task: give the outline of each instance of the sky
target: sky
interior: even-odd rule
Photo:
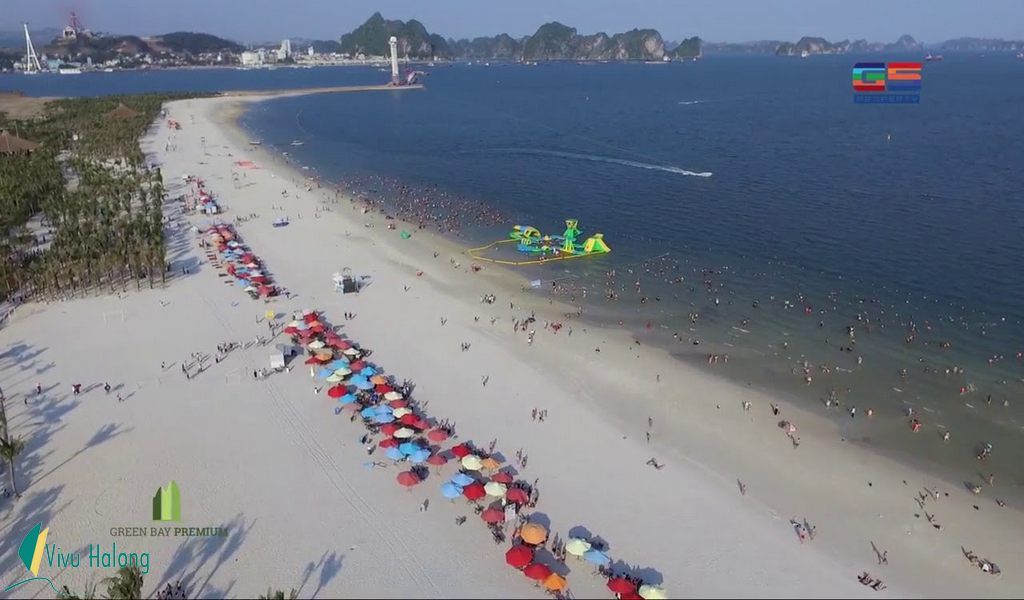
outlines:
[[[516,37],[533,33],[538,26],[553,19],[574,27],[583,35],[602,31],[613,33],[639,27],[656,28],[668,41],[696,35],[707,41],[795,40],[804,35],[820,36],[833,41],[864,38],[870,41],[892,41],[905,32],[924,42],[936,42],[964,36],[1024,39],[1024,0],[474,0],[0,0],[0,30],[15,30],[26,20],[33,29],[66,24],[68,14],[74,9],[85,26],[98,31],[150,35],[182,30],[208,32],[242,42],[270,41],[288,37],[335,39],[359,25],[376,10],[389,19],[419,19],[430,32],[457,38],[508,33]]]

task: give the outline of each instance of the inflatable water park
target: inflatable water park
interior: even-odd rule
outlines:
[[[579,243],[582,233],[576,219],[566,219],[566,230],[560,235],[544,235],[534,226],[515,225],[507,238],[480,247],[467,250],[468,254],[476,259],[499,264],[516,266],[540,264],[552,261],[588,257],[610,253],[611,249],[604,240],[602,233],[595,233]],[[527,257],[519,259],[495,258],[484,254],[501,246],[515,243],[515,249]]]

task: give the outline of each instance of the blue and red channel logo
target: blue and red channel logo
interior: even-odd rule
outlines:
[[[852,81],[855,103],[888,104],[916,104],[920,102],[921,79],[922,62],[905,62],[875,63],[861,62],[854,65],[852,72]]]

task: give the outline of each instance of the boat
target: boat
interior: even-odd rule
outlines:
[[[805,59],[809,57],[809,52],[806,50],[802,50],[800,56],[801,59]]]
[[[1016,54],[1016,58],[1020,59],[1024,59],[1024,52],[1023,52]]]
[[[934,55],[930,53],[929,52],[924,59],[924,61],[929,62],[943,61],[943,56],[941,55]]]
[[[294,140],[289,144],[292,146],[301,146],[305,143],[299,140]]]
[[[58,67],[58,73],[62,75],[77,74],[81,74],[81,69],[74,67]]]

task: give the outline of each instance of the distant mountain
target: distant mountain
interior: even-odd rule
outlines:
[[[146,39],[151,48],[157,51],[167,51],[175,53],[195,54],[225,52],[238,53],[244,50],[242,45],[210,34],[187,32],[174,32]]]
[[[849,42],[845,41],[834,44],[820,37],[804,37],[795,43],[784,42],[776,48],[775,53],[778,56],[802,56],[805,52],[809,55],[826,54],[838,54],[843,53],[849,48]]]
[[[697,58],[703,55],[703,42],[700,37],[695,36],[683,40],[673,48],[669,55],[674,58],[683,59]]]
[[[703,42],[703,51],[708,54],[774,54],[778,48],[784,42],[775,40],[759,40],[761,41],[743,42]]]
[[[398,38],[398,53],[401,58],[426,59],[451,56],[451,52],[446,41],[441,36],[429,34],[422,23],[414,19],[407,22],[399,20],[385,20],[380,13],[376,12],[364,23],[351,32],[343,35],[340,42],[341,51],[352,55],[363,54],[370,56],[384,56],[390,54],[388,41],[391,36]]]
[[[522,58],[526,60],[660,60],[666,56],[664,41],[659,32],[653,29],[636,29],[610,36],[603,32],[590,35],[579,35],[576,29],[557,22],[551,22],[541,26],[536,33],[528,38],[523,45]]]
[[[940,46],[941,50],[949,52],[1019,52],[1024,51],[1024,41],[1016,40],[1009,40],[985,38],[974,38],[966,37],[943,42]]]
[[[454,56],[459,58],[513,60],[521,58],[523,42],[503,33],[492,37],[478,37],[471,40],[466,39],[456,40],[450,39],[447,43]]]
[[[244,48],[239,44],[210,34],[187,32],[174,32],[146,38],[129,35],[79,36],[73,39],[58,38],[43,49],[47,54],[72,60],[84,60],[87,56],[95,61],[103,61],[118,57],[146,54],[154,55],[169,54],[189,56],[218,53],[239,53]]]
[[[25,47],[24,31],[20,29],[7,31],[0,31],[0,48],[18,49],[23,51]],[[47,41],[56,38],[60,33],[60,29],[54,28],[40,28],[38,29],[30,28],[30,34],[35,45],[43,44]]]

